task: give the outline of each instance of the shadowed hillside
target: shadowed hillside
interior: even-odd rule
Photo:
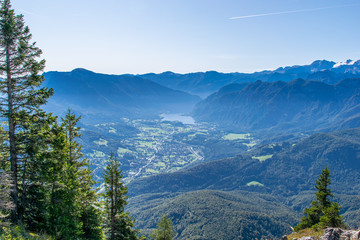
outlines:
[[[218,123],[219,125],[240,131],[251,131],[263,130],[276,132],[287,131],[296,132],[318,130],[326,130],[342,129],[360,126],[360,79],[354,79],[344,80],[334,85],[330,85],[325,83],[314,81],[309,81],[299,79],[289,82],[284,82],[280,81],[271,83],[258,81],[247,85],[233,85],[234,91],[231,91],[222,89],[196,105],[193,115],[196,120],[201,121]]]
[[[118,116],[124,117],[154,115],[165,112],[188,112],[199,99],[198,97],[177,90],[173,90],[146,79],[128,75],[123,75],[119,76],[113,75],[98,74],[84,69],[76,69],[70,72],[49,72],[44,75],[46,80],[44,86],[55,88],[55,94],[50,100],[48,106],[52,111],[60,112],[69,107],[80,112],[84,115],[93,113],[98,115],[103,114],[113,117]]]
[[[291,232],[290,226],[295,224],[299,215],[283,204],[279,203],[276,198],[268,195],[245,192],[228,192],[204,190],[181,194],[173,196],[170,194],[159,195],[155,194],[146,194],[131,199],[128,210],[136,216],[137,222],[137,226],[145,233],[150,231],[149,229],[155,228],[158,220],[164,214],[171,218],[178,233],[176,239],[201,239],[206,240],[229,239],[244,239],[248,240],[257,239],[269,239],[280,238],[282,234]]]

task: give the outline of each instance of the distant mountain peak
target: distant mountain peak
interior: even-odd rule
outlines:
[[[160,74],[167,75],[173,75],[177,74],[171,71],[166,71]]]
[[[334,63],[335,65],[335,62],[326,60],[327,59],[322,59],[324,60],[316,60],[312,63],[310,64],[313,65],[328,64],[333,64]]]
[[[357,60],[359,61],[348,59],[350,60],[348,60],[344,62],[339,62],[334,65],[333,68],[337,68],[341,66],[345,66],[358,65],[360,64],[360,60]]]
[[[95,74],[95,72],[88,70],[84,68],[76,68],[72,70],[71,73],[91,73]]]

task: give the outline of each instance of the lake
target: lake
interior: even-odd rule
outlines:
[[[165,114],[165,113],[160,115],[162,121],[178,121],[184,124],[195,124],[195,120],[190,116],[185,116],[182,114]]]

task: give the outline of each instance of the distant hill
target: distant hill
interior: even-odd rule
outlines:
[[[199,97],[177,90],[171,89],[140,77],[125,75],[118,76],[114,75],[99,74],[83,69],[76,69],[70,72],[48,72],[44,74],[46,80],[44,86],[54,88],[55,92],[48,105],[51,110],[57,112],[62,111],[68,107],[80,112],[84,115],[91,114],[97,115],[100,119],[103,115],[118,116],[141,116],[166,112],[186,112],[190,110],[196,102],[200,100]]]
[[[233,84],[225,87],[197,104],[193,112],[194,118],[198,121],[210,122],[217,123],[222,126],[239,131],[255,131],[259,130],[276,132],[289,131],[297,132],[302,131],[343,129],[360,126],[360,79],[350,79],[344,80],[334,85],[316,81],[309,81],[300,79],[287,82],[280,81],[274,82],[264,82],[258,81],[254,83],[244,84]]]
[[[154,229],[162,214],[166,214],[173,221],[174,229],[178,232],[177,239],[230,240],[277,239],[281,238],[282,234],[291,232],[290,227],[296,224],[299,214],[295,213],[292,209],[278,202],[277,199],[269,195],[235,191],[236,192],[228,192],[209,190],[202,190],[175,195],[167,194],[146,194],[130,199],[130,206],[127,210],[136,216],[136,226],[141,229],[141,233],[147,233]]]
[[[246,239],[253,239],[257,236],[246,238],[246,232],[239,233],[240,229],[256,229],[260,234],[278,236],[289,232],[285,226],[294,226],[294,222],[298,221],[300,212],[314,200],[314,183],[324,167],[328,165],[331,172],[331,187],[339,204],[343,206],[342,213],[345,217],[345,221],[352,226],[356,226],[360,219],[359,214],[360,201],[356,197],[360,190],[360,128],[356,128],[329,133],[318,133],[299,141],[295,144],[287,143],[263,145],[250,152],[233,157],[201,164],[185,170],[135,180],[128,185],[129,193],[131,197],[129,208],[139,222],[139,227],[146,229],[154,227],[157,220],[164,213],[168,214],[175,222],[177,231],[181,234],[197,233],[199,237],[190,239],[216,239],[205,237],[205,232],[197,232],[197,227],[206,229],[211,228],[216,213],[220,228],[214,228],[221,234],[221,223],[231,227],[225,231],[238,234]],[[233,228],[233,221],[240,221],[235,224],[238,228]],[[267,222],[268,216],[277,216]],[[177,239],[186,239],[185,234]],[[272,227],[276,228],[277,232],[272,232]],[[241,222],[244,216],[248,221]],[[230,237],[222,239],[238,239]],[[283,219],[280,225],[278,219]],[[258,214],[263,214],[260,219]],[[262,219],[266,222],[258,221]]]
[[[153,81],[165,86],[175,89],[184,91],[204,97],[205,97],[215,92],[223,86],[233,83],[238,83],[255,82],[259,80],[266,82],[284,81],[287,82],[298,78],[302,78],[308,80],[314,80],[329,83],[336,83],[344,79],[360,77],[360,61],[355,61],[349,60],[343,63],[337,63],[325,60],[318,60],[308,65],[300,66],[298,65],[285,67],[281,67],[272,71],[266,71],[251,73],[222,73],[214,71],[181,74],[170,72],[166,72],[159,74],[152,73],[140,75],[142,77]]]
[[[247,78],[247,74],[239,73],[221,73],[214,71],[209,71],[207,72],[203,72],[183,74],[179,74],[171,72],[165,72],[160,74],[148,73],[150,74],[139,75],[144,78],[151,80],[160,84],[171,88],[180,90],[184,91],[201,96],[201,97],[205,97],[214,92],[215,92],[220,88],[226,85],[235,82],[247,81],[251,81]]]

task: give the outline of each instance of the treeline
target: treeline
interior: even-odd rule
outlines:
[[[1,1],[0,18],[0,114],[2,122],[0,126],[0,223],[0,239],[28,239],[25,233],[36,233],[54,239],[138,239],[137,231],[133,229],[133,221],[125,211],[127,188],[123,185],[120,164],[115,158],[110,157],[104,176],[105,193],[98,196],[93,175],[87,159],[82,156],[81,145],[77,142],[80,135],[80,129],[77,125],[80,119],[69,110],[64,118],[59,118],[43,111],[41,107],[45,104],[54,91],[40,86],[45,79],[40,74],[44,69],[46,60],[39,60],[42,52],[31,40],[32,36],[21,15],[16,15],[11,7],[10,0]]]

